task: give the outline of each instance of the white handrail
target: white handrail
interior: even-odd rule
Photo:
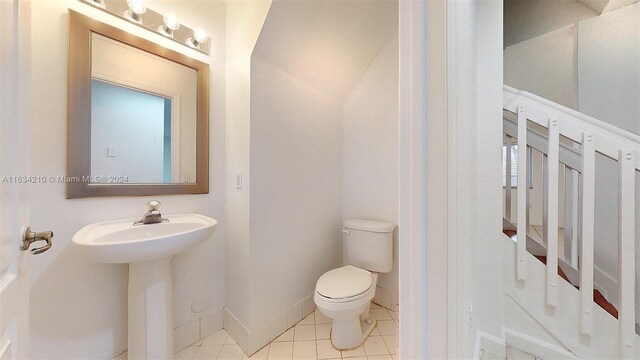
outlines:
[[[555,117],[563,122],[559,132],[564,136],[578,143],[582,142],[582,133],[586,130],[598,135],[596,150],[614,160],[618,160],[618,152],[622,147],[633,153],[635,169],[640,170],[640,136],[553,102],[527,92],[514,89],[504,85],[504,101],[503,108],[516,114],[518,106],[523,106],[527,108],[527,119],[547,128],[549,117]]]

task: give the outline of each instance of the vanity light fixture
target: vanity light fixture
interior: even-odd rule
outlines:
[[[205,30],[201,28],[195,28],[193,31],[193,36],[187,39],[187,44],[192,47],[197,48],[200,44],[201,43],[206,42],[208,38],[208,36]]]
[[[173,32],[179,28],[180,28],[180,24],[175,15],[171,14],[168,14],[163,16],[163,23],[165,23],[158,28],[158,32],[162,33],[164,35],[169,37],[173,37]]]
[[[137,23],[142,24],[142,17],[141,15],[145,13],[147,9],[144,4],[143,0],[127,0],[126,2],[129,9],[124,12],[123,16],[128,19]]]
[[[175,42],[204,54],[209,55],[211,50],[211,40],[205,30],[201,28],[191,28],[180,22],[178,18],[173,14],[169,12],[165,15],[157,12],[151,8],[147,8],[147,0],[76,0],[82,3],[86,4],[117,17],[128,21],[147,30],[151,31]]]

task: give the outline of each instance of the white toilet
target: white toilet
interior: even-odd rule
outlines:
[[[369,321],[369,306],[375,295],[378,273],[391,272],[393,265],[393,232],[396,226],[390,223],[359,219],[345,221],[343,230],[345,234],[344,241],[345,266],[331,270],[322,275],[317,282],[314,300],[320,312],[333,320],[331,335],[331,340],[334,347],[341,350],[352,349],[362,344],[375,324]],[[363,330],[361,320],[365,321],[369,325]]]

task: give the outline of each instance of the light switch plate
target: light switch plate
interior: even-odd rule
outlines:
[[[236,189],[242,189],[242,171],[236,171]]]
[[[115,147],[109,147],[108,145],[107,150],[107,157],[117,157],[117,148]]]

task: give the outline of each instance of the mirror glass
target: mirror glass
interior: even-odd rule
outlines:
[[[197,70],[188,67],[96,33],[91,34],[91,171],[90,182],[95,183],[118,183],[141,184],[168,183],[194,183],[196,178],[196,112]]]

